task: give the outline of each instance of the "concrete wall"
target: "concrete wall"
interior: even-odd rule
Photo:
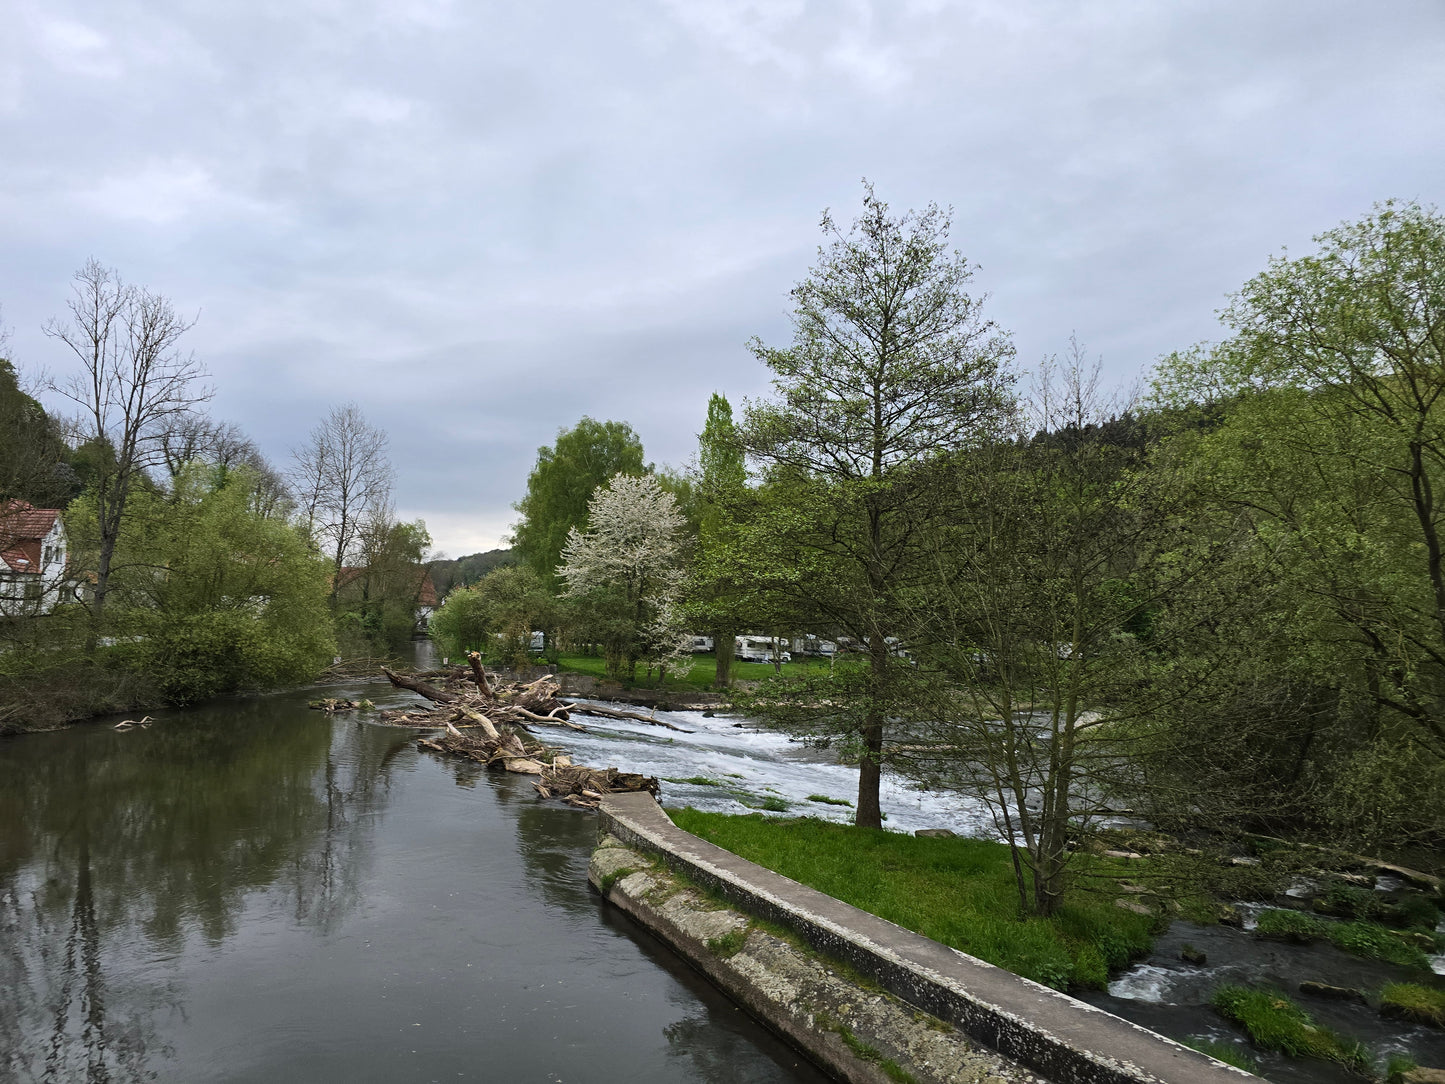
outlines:
[[[1259,1079],[1115,1016],[889,923],[742,859],[675,827],[649,794],[608,795],[601,807],[602,829],[627,846],[659,857],[665,864],[747,912],[787,927],[818,952],[846,963],[890,993],[1059,1084],[1241,1084]]]

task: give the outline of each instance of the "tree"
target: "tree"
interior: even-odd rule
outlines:
[[[260,516],[251,505],[254,481],[243,466],[217,485],[214,474],[199,463],[177,475],[175,493],[169,498],[152,490],[137,490],[116,550],[116,605],[112,620],[119,643],[109,650],[174,703],[309,680],[331,656],[334,644],[326,602],[327,568],[311,551],[303,532],[283,519]],[[97,503],[93,492],[79,499],[68,514],[73,521],[93,520]]]
[[[594,605],[611,612],[612,622],[608,645],[609,669],[617,674],[625,663],[627,677],[633,677],[640,657],[663,669],[678,665],[691,650],[687,631],[678,605],[685,574],[685,524],[673,498],[653,476],[635,477],[618,473],[595,493],[589,503],[586,532],[575,527],[569,532],[557,573],[567,597],[586,598]]]
[[[820,225],[830,241],[809,276],[792,290],[794,342],[787,348],[770,348],[755,339],[751,349],[773,372],[776,401],[748,403],[740,436],[746,452],[823,517],[805,542],[819,559],[806,562],[827,578],[811,584],[795,577],[786,587],[799,602],[818,601],[817,613],[867,646],[868,680],[854,690],[860,714],[839,716],[839,728],[860,762],[857,824],[881,827],[878,794],[891,669],[896,668],[887,639],[896,634],[894,594],[917,562],[916,530],[910,522],[914,468],[942,453],[970,446],[1005,401],[1009,382],[1004,367],[1014,354],[1008,338],[981,317],[981,301],[964,292],[973,272],[961,254],[948,250],[950,216],[935,205],[895,218],[865,180],[863,215],[844,233],[826,211]],[[827,598],[808,599],[815,590],[826,591]],[[790,526],[773,533],[785,540]]]
[[[716,652],[715,688],[723,689],[729,687],[735,642],[741,618],[738,605],[746,596],[746,590],[732,575],[736,568],[728,553],[737,543],[736,515],[747,484],[746,464],[729,401],[722,395],[714,392],[709,401],[706,423],[699,439],[697,486],[699,508],[697,549],[688,610],[702,628],[710,629]]]
[[[474,585],[453,590],[433,618],[431,624],[432,635],[451,656],[474,650],[490,655],[499,655],[510,662],[518,657],[526,658],[529,651],[532,631],[550,629],[555,622],[555,600],[532,569],[526,566],[508,566],[495,569]]]
[[[287,485],[250,438],[235,423],[221,423],[198,413],[177,417],[160,431],[160,451],[168,481],[174,493],[176,478],[192,464],[199,462],[209,465],[216,474],[218,483],[242,466],[247,469],[254,488],[253,496],[258,512],[264,516],[287,515],[291,502]]]
[[[103,448],[106,454],[94,457],[91,482],[99,545],[90,607],[96,628],[102,618],[110,588],[111,562],[124,525],[128,502],[138,481],[162,461],[161,435],[176,419],[189,415],[212,395],[210,390],[196,386],[205,373],[193,355],[180,353],[179,340],[194,324],[179,317],[168,298],[124,283],[116,272],[91,259],[75,274],[69,322],[50,321],[45,333],[64,344],[80,362],[81,374],[53,388],[81,408],[79,431],[82,439]],[[98,635],[93,631],[89,642],[92,651]]]
[[[557,569],[570,531],[587,521],[589,502],[595,490],[617,474],[640,475],[646,471],[642,442],[628,424],[614,421],[598,422],[585,415],[574,428],[560,430],[554,446],[538,448],[537,462],[529,476],[526,495],[515,507],[522,517],[514,531],[514,544],[520,556],[550,586],[556,586]]]
[[[292,487],[309,536],[321,544],[331,560],[333,574],[331,592],[333,607],[343,581],[343,569],[356,554],[363,527],[380,509],[389,509],[393,471],[387,459],[387,434],[368,423],[355,402],[335,407],[312,431],[307,444],[293,451]]]
[[[59,424],[49,417],[41,405],[21,387],[19,377],[7,353],[9,331],[0,321],[0,503],[13,499],[24,500],[37,507],[63,507],[77,492],[75,475],[69,464],[69,454]]]
[[[1259,650],[1274,661],[1271,680],[1241,691],[1234,716],[1269,720],[1270,754],[1254,760],[1273,769],[1273,815],[1354,837],[1361,845],[1398,842],[1415,834],[1438,839],[1445,768],[1445,550],[1439,494],[1445,471],[1445,216],[1415,204],[1385,203],[1363,218],[1320,235],[1316,252],[1300,258],[1277,257],[1236,295],[1222,317],[1234,334],[1219,346],[1174,356],[1162,367],[1156,387],[1162,401],[1181,410],[1207,411],[1213,421],[1191,439],[1219,516],[1241,525],[1254,549],[1268,556],[1279,598]],[[1205,769],[1214,777],[1227,765],[1210,763]]]
[[[935,499],[949,514],[929,536],[935,573],[911,598],[907,637],[921,664],[915,697],[916,732],[926,736],[906,757],[909,769],[931,784],[968,792],[986,803],[1011,850],[1022,912],[1051,915],[1063,899],[1075,840],[1130,781],[1129,764],[1142,722],[1199,693],[1197,649],[1176,637],[1178,629],[1197,629],[1218,618],[1218,608],[1193,589],[1205,569],[1221,578],[1229,543],[1197,524],[1189,480],[1160,457],[1126,404],[1098,392],[1098,370],[1075,341],[1063,366],[1047,361],[1011,432],[941,463]],[[1189,620],[1176,624],[1170,610],[1187,612]],[[1169,689],[1158,679],[1165,672],[1175,679]]]

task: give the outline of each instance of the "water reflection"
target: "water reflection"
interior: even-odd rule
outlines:
[[[595,817],[537,800],[529,780],[418,752],[407,732],[309,712],[301,694],[172,713],[149,729],[118,733],[100,726],[0,743],[0,1081],[228,1080],[534,1079],[734,1082],[820,1080],[664,948],[588,890],[584,870],[597,831]],[[360,685],[335,692],[387,702],[387,690]]]
[[[4,907],[3,982],[18,1011],[4,1013],[4,1073],[14,1079],[113,1081],[148,1079],[172,1047],[157,1038],[157,1017],[183,1013],[184,997],[163,963],[184,953],[189,938],[215,947],[234,934],[248,894],[280,887],[292,901],[294,920],[325,931],[355,906],[365,865],[365,816],[384,804],[388,762],[406,742],[401,734],[376,738],[339,728],[334,742],[330,722],[265,702],[191,711],[181,720],[121,734],[99,726],[7,742],[0,757],[0,898]]]

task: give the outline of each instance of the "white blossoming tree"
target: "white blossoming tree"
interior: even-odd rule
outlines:
[[[687,543],[686,522],[674,499],[653,476],[634,477],[620,473],[595,490],[589,502],[587,530],[570,529],[556,574],[564,585],[563,596],[588,600],[607,654],[609,673],[634,677],[639,659],[665,673],[688,658],[688,634],[679,605],[684,584]]]

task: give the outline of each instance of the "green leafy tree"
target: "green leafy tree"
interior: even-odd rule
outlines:
[[[328,661],[334,649],[327,599],[327,568],[313,554],[303,534],[284,519],[259,516],[250,505],[255,482],[243,468],[216,487],[208,470],[197,466],[177,477],[174,502],[152,491],[138,491],[115,560],[117,644],[111,654],[151,681],[166,699],[178,703],[307,680]],[[95,517],[93,497],[87,495],[69,510],[70,520]]]
[[[1215,421],[1192,438],[1220,514],[1243,526],[1279,581],[1281,601],[1262,649],[1275,657],[1275,681],[1241,693],[1239,713],[1252,701],[1296,706],[1267,714],[1277,735],[1277,804],[1304,819],[1354,833],[1369,824],[1372,838],[1399,842],[1417,830],[1437,838],[1445,752],[1445,544],[1439,495],[1445,478],[1445,217],[1414,203],[1385,203],[1368,216],[1320,235],[1316,252],[1300,258],[1277,257],[1236,295],[1223,317],[1233,336],[1216,348],[1175,356],[1164,365],[1157,383],[1162,400],[1178,408],[1208,411]],[[1360,795],[1399,790],[1393,775],[1413,780],[1412,797],[1371,815]]]
[[[431,620],[432,636],[450,656],[459,657],[470,650],[509,661],[528,658],[532,631],[551,631],[557,622],[557,603],[536,573],[527,566],[508,566],[493,570],[473,586],[453,589]]]
[[[5,356],[6,330],[0,325],[0,503],[13,499],[25,500],[36,507],[62,507],[79,492],[75,475],[69,463],[69,452],[57,422],[48,416],[41,404],[22,389],[15,368]]]
[[[772,373],[776,399],[747,404],[740,440],[749,456],[782,483],[777,494],[800,498],[792,508],[774,503],[783,520],[765,534],[792,550],[805,547],[811,554],[788,554],[783,567],[809,569],[779,586],[800,611],[848,634],[862,645],[868,658],[867,680],[849,692],[850,709],[837,716],[837,733],[859,765],[858,824],[881,827],[878,795],[895,659],[887,641],[898,633],[896,594],[917,567],[914,480],[919,466],[941,453],[971,446],[1006,400],[1012,345],[981,313],[981,302],[965,292],[973,272],[962,255],[948,248],[950,216],[935,205],[895,218],[865,181],[863,214],[844,232],[826,212],[821,227],[830,239],[809,276],[794,288],[793,345],[776,349],[754,340],[751,348]]]
[[[736,634],[741,630],[749,586],[737,579],[738,566],[731,556],[739,541],[735,517],[747,495],[746,464],[730,404],[725,396],[714,392],[709,401],[706,423],[699,439],[698,466],[696,474],[697,548],[687,610],[699,628],[709,629],[716,653],[715,687],[722,689],[730,684]]]
[[[522,516],[514,531],[514,545],[520,556],[549,587],[557,585],[557,570],[570,531],[586,522],[589,502],[595,490],[617,474],[640,475],[646,472],[642,442],[628,424],[614,421],[598,422],[585,415],[573,428],[560,430],[554,446],[538,448],[537,462],[529,476],[526,495],[515,507]]]

